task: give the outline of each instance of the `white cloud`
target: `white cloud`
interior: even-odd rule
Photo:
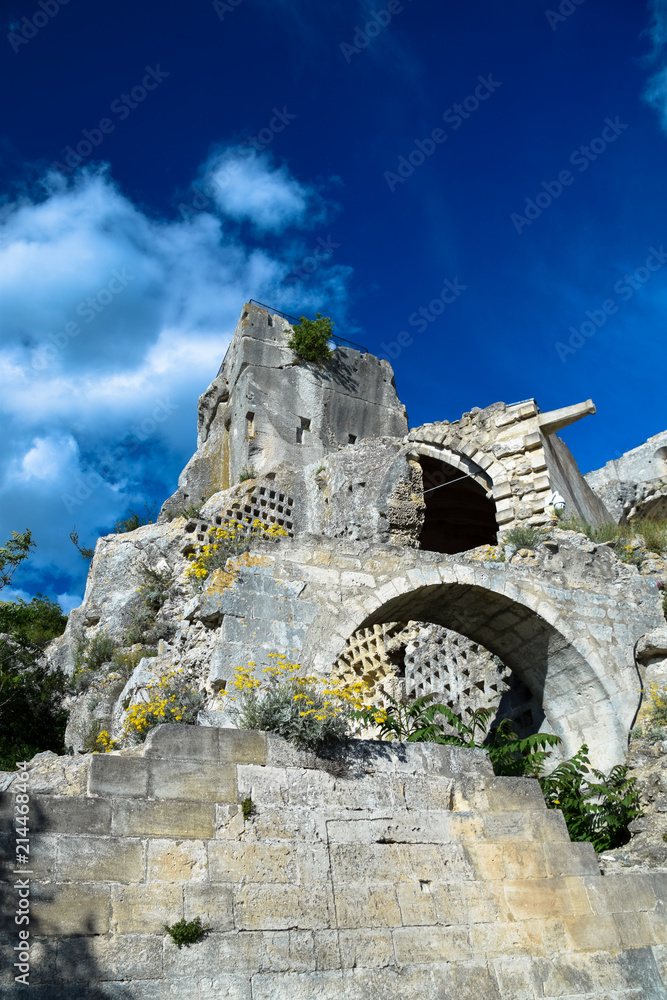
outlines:
[[[75,439],[69,434],[55,434],[44,437],[38,437],[34,439],[32,445],[19,462],[14,475],[18,480],[26,482],[33,480],[49,482],[57,480],[64,469],[72,466],[78,458],[78,449]]]
[[[293,313],[311,313],[325,305],[343,323],[349,267],[325,262],[306,284],[293,281],[293,272],[307,254],[310,239],[293,231],[276,252],[261,245],[261,232],[272,233],[326,216],[322,197],[259,154],[234,173],[233,182],[203,208],[160,219],[139,209],[119,190],[105,170],[83,171],[69,180],[52,171],[37,192],[0,208],[0,289],[2,328],[0,355],[0,403],[5,431],[0,441],[0,502],[6,512],[4,534],[31,527],[38,546],[16,584],[22,588],[44,589],[40,574],[51,577],[53,593],[77,594],[86,568],[67,536],[75,523],[83,546],[92,545],[100,531],[108,531],[131,504],[140,508],[145,499],[162,501],[175,488],[178,474],[196,445],[196,399],[215,376],[245,301],[252,297]],[[223,151],[202,167],[202,177],[232,162]],[[252,238],[239,226],[244,219],[252,223]]]
[[[644,93],[644,99],[660,113],[662,130],[667,131],[667,66],[665,66],[665,49],[667,45],[667,0],[651,0],[650,7],[652,19],[648,32],[652,45],[652,49],[647,59],[648,64],[655,66],[662,64],[649,78]]]
[[[266,160],[257,156],[255,150],[251,148],[228,150],[211,158],[205,166],[202,186],[222,212],[236,221],[248,220],[260,232],[279,232],[293,225],[302,225],[308,215],[312,223],[311,209],[315,210],[319,199],[313,189],[300,183],[290,176],[286,168],[269,169]]]
[[[69,614],[71,610],[78,607],[82,604],[83,600],[82,596],[78,595],[73,595],[66,592],[61,594],[57,594],[55,599],[62,609],[65,614]]]

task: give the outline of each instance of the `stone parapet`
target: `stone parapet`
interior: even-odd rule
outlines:
[[[504,998],[590,1000],[667,996],[667,874],[601,875],[592,846],[570,842],[561,814],[547,809],[535,780],[494,777],[486,753],[429,744],[389,744],[363,740],[331,748],[325,759],[300,751],[272,734],[171,725],[153,730],[140,752],[126,751],[77,759],[48,757],[31,768],[29,786],[43,789],[31,801],[31,990],[40,1000],[83,997],[141,1000],[225,998],[298,1000],[308,997],[405,1000]],[[208,931],[203,941],[178,949],[163,926],[198,916]],[[0,997],[14,996],[11,918],[7,919]],[[1,802],[3,819],[12,813],[11,782]],[[162,770],[173,775],[173,785],[153,780]],[[251,799],[252,814],[244,818],[240,802]]]

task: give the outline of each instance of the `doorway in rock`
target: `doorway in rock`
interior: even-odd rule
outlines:
[[[494,502],[486,497],[486,489],[474,480],[447,463],[425,456],[419,456],[423,474],[424,496],[426,507],[425,518],[419,540],[420,548],[431,551],[450,554],[466,551],[484,544],[495,544],[497,539],[497,527]]]

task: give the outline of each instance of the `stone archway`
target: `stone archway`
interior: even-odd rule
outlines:
[[[496,544],[497,534],[496,509],[480,470],[476,470],[472,463],[450,462],[443,456],[434,457],[423,452],[418,455],[422,470],[425,510],[424,520],[419,539],[420,548],[430,551],[452,554],[469,550],[485,544]]]
[[[542,708],[545,717],[541,729],[561,736],[563,756],[569,756],[587,742],[595,766],[606,768],[623,760],[629,728],[638,702],[637,685],[631,657],[610,645],[590,642],[575,615],[587,615],[588,594],[581,594],[576,613],[570,592],[553,590],[551,602],[526,580],[502,581],[506,568],[498,565],[498,580],[487,564],[458,563],[449,558],[444,566],[416,568],[373,591],[345,600],[336,610],[330,603],[317,617],[303,647],[303,664],[328,674],[354,631],[383,623],[409,620],[436,623],[463,635],[496,654],[522,681]],[[590,607],[600,609],[600,597],[591,593]],[[426,582],[436,577],[440,582]]]

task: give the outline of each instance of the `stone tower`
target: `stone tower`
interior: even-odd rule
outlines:
[[[312,463],[338,448],[371,437],[403,438],[408,429],[406,408],[398,400],[391,365],[375,356],[346,347],[336,347],[332,361],[325,366],[302,361],[287,345],[292,329],[287,320],[258,306],[246,303],[218,375],[199,400],[198,450],[181,474],[177,493],[166,502],[164,510],[177,509],[235,485],[244,469],[251,469],[260,476],[287,462],[298,468]]]

